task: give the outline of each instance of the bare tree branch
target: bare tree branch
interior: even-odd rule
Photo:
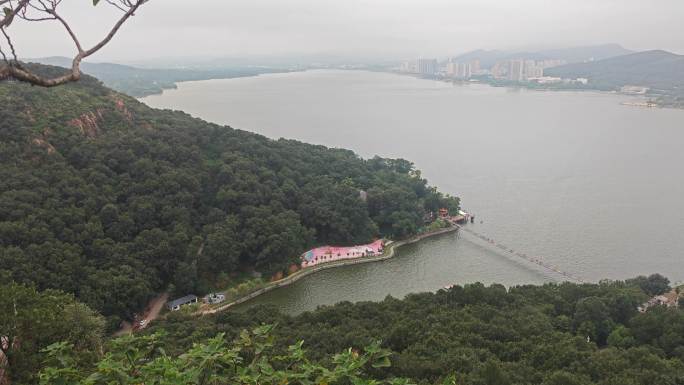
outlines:
[[[111,41],[122,26],[147,0],[104,0],[110,5],[124,12],[105,37],[89,49],[84,49],[78,37],[67,21],[56,11],[62,0],[0,0],[0,11],[4,12],[4,17],[0,18],[0,28],[15,60],[7,60],[6,54],[0,49],[5,65],[0,66],[0,81],[9,79],[13,79],[44,87],[52,87],[79,80],[81,76],[80,66],[83,59],[94,54]],[[70,72],[62,76],[51,78],[45,78],[21,66],[11,39],[6,30],[16,18],[29,22],[48,21],[56,21],[60,23],[75,45],[77,52],[72,61]]]
[[[97,44],[86,52],[84,57],[89,56],[96,52],[109,42],[114,36],[125,22],[136,12],[139,7],[149,0],[137,0],[133,3],[130,1],[124,0],[130,7],[128,11],[124,13],[124,14],[114,26],[112,29],[101,42]]]
[[[3,26],[0,30],[5,38],[10,49],[13,57],[15,61],[18,61],[18,59],[15,48],[12,42],[10,37],[7,33],[4,27]],[[6,57],[5,60],[7,62]]]
[[[62,17],[57,14],[56,9],[53,9],[51,12],[55,19],[59,21],[63,26],[75,44],[77,49],[78,53],[81,54],[83,53],[83,49],[77,37],[74,33],[70,26],[68,24]]]
[[[2,45],[0,45],[0,57],[1,55],[3,60],[7,65],[9,62],[2,48]]]
[[[122,12],[126,12],[126,9],[120,5],[116,2],[112,0],[106,0],[106,2],[122,11]]]

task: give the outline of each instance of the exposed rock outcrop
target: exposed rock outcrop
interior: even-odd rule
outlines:
[[[123,99],[116,97],[112,97],[114,98],[115,106],[116,110],[123,115],[126,120],[130,123],[133,121],[133,117],[132,113],[128,109]]]
[[[98,109],[94,112],[83,113],[80,117],[72,119],[68,123],[70,126],[78,128],[82,135],[88,138],[92,139],[97,137],[100,133],[100,129],[99,125],[103,120],[103,113],[102,109]]]
[[[32,144],[41,148],[45,149],[48,155],[51,155],[57,152],[54,146],[49,142],[48,137],[52,132],[49,128],[45,128],[40,136],[33,138],[31,141]]]

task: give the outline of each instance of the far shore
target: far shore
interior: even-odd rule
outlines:
[[[176,90],[179,88],[179,84],[185,83],[200,82],[215,80],[227,80],[258,77],[263,75],[284,74],[296,72],[303,72],[307,69],[284,69],[280,70],[275,70],[271,72],[266,72],[254,74],[230,76],[228,77],[219,77],[221,76],[196,79],[182,80],[174,81],[172,85],[168,86],[162,86],[161,89],[146,93],[140,96],[131,96],[139,101],[144,103],[144,100],[149,97],[159,96],[170,90]]]
[[[637,107],[683,109],[684,107],[671,106],[666,104],[661,103],[654,99],[661,95],[649,94],[635,94],[623,93],[619,91],[588,87],[578,88],[558,86],[559,87],[547,86],[534,86],[524,83],[515,84],[515,83],[508,84],[504,83],[499,84],[484,80],[471,81],[465,80],[461,80],[445,77],[424,77],[419,74],[409,73],[404,73],[390,70],[380,71],[381,72],[404,76],[410,76],[418,79],[439,81],[453,84],[464,85],[474,84],[487,85],[491,87],[515,89],[522,89],[531,91],[552,92],[587,92],[627,97],[640,101],[627,101],[619,103],[624,106]],[[642,99],[649,98],[646,100]]]

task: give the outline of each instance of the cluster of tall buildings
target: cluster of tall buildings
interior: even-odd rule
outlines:
[[[439,62],[435,59],[431,59],[421,58],[414,61],[406,61],[402,63],[399,69],[400,72],[418,74],[425,76],[436,76],[439,72]]]
[[[433,75],[437,74],[438,70],[438,63],[436,59],[418,59],[417,64],[417,73],[424,75]]]
[[[401,64],[399,68],[400,72],[416,74],[428,77],[433,77],[435,76],[466,80],[478,75],[489,75],[495,79],[522,82],[544,78],[544,69],[565,64],[564,60],[544,60],[516,59],[500,61],[496,63],[490,69],[482,68],[479,60],[460,60],[453,58],[441,63],[438,60],[430,58],[422,58],[412,61],[407,61]]]
[[[440,63],[435,59],[430,59],[422,58],[414,61],[407,61],[401,64],[399,70],[400,72],[417,74],[425,76],[436,76],[438,75],[451,77],[453,78],[468,79],[475,75],[481,74],[480,60],[474,60],[466,62],[460,62],[451,58],[445,63]]]
[[[453,59],[449,59],[446,64],[445,70],[445,74],[449,77],[461,79],[470,79],[472,76],[481,74],[480,61],[478,60],[474,60],[467,62],[460,62]]]
[[[531,79],[538,79],[544,77],[544,69],[561,65],[566,63],[562,60],[543,60],[539,61],[522,59],[512,59],[514,60],[509,60],[497,62],[491,69],[491,76],[496,79],[503,79],[518,82],[528,81]]]

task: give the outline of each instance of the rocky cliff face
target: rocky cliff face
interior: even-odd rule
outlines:
[[[97,109],[97,110],[85,113],[81,115],[77,118],[72,119],[67,123],[71,126],[79,129],[80,133],[84,136],[91,139],[95,138],[99,135],[100,131],[99,122],[103,121],[102,109]]]

